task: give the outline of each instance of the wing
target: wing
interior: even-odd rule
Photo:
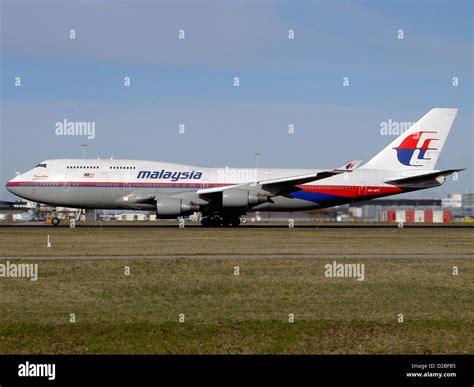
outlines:
[[[222,192],[226,190],[235,188],[258,192],[270,196],[277,196],[282,194],[302,190],[298,186],[309,182],[316,181],[340,174],[350,172],[362,162],[359,160],[355,160],[353,161],[333,170],[327,170],[319,171],[309,174],[293,176],[282,178],[266,180],[250,183],[241,184],[201,189],[200,189],[195,192],[199,195],[208,195]]]
[[[292,176],[282,178],[265,180],[249,183],[229,185],[218,187],[199,189],[195,191],[187,191],[168,193],[158,191],[149,193],[133,192],[118,199],[121,206],[125,203],[129,208],[142,209],[154,208],[159,197],[166,198],[174,198],[185,199],[202,206],[207,205],[219,198],[219,194],[231,189],[236,189],[246,191],[253,197],[271,201],[271,197],[282,195],[301,190],[300,185],[310,182],[325,179],[332,176],[351,172],[360,164],[360,160],[356,160],[333,170],[323,170],[308,174]]]

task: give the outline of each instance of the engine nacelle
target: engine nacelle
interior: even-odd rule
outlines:
[[[188,215],[194,212],[199,210],[199,205],[190,201],[177,198],[157,198],[156,203],[156,213],[158,218],[163,217],[174,217],[182,215]]]
[[[130,204],[153,204],[154,202],[155,195],[151,194],[132,194],[126,196],[122,198],[122,201],[127,202]]]
[[[245,208],[254,205],[266,202],[269,198],[267,196],[254,192],[246,190],[240,189],[228,189],[222,191],[222,206],[225,208]]]

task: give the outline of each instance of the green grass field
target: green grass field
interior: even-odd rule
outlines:
[[[474,353],[474,259],[456,259],[455,254],[473,254],[473,235],[471,230],[334,230],[299,229],[291,230],[251,229],[234,230],[176,229],[124,230],[94,229],[11,229],[0,230],[1,256],[133,255],[268,254],[328,254],[327,259],[241,259],[101,259],[13,260],[18,262],[39,263],[39,281],[15,278],[0,278],[0,353],[379,353]],[[362,257],[337,262],[365,264],[365,281],[358,281],[354,278],[326,278],[324,265],[332,262],[331,254],[358,254]],[[409,254],[445,254],[452,257],[443,259],[364,259],[363,254]],[[46,234],[51,236],[52,248],[46,248]],[[459,267],[459,274],[453,277],[453,266]],[[240,275],[234,275],[234,266],[239,266]],[[70,323],[70,313],[75,314],[76,322]],[[404,314],[404,323],[398,323],[399,314]],[[130,276],[124,274],[125,266],[130,267]],[[290,313],[294,315],[295,323],[288,321]],[[185,322],[179,323],[180,313],[184,315]]]
[[[216,255],[235,254],[242,255],[329,254],[358,254],[362,255],[413,254],[421,255],[444,254],[448,255],[463,254],[474,254],[474,229],[319,229],[315,228],[289,229],[254,228],[228,229],[207,229],[198,227],[181,229],[168,227],[151,229],[69,228],[38,227],[29,229],[0,229],[0,256],[86,256],[103,255],[107,256],[128,255],[144,256],[151,255]],[[47,235],[50,235],[52,248],[46,247]]]

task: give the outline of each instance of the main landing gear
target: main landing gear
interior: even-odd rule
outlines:
[[[202,226],[207,227],[238,227],[240,224],[240,216],[236,215],[211,215],[203,218],[201,221]]]

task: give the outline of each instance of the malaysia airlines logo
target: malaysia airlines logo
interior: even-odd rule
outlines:
[[[178,171],[180,172],[162,170],[160,171],[139,171],[138,176],[137,174],[137,179],[169,179],[172,181],[176,181],[190,179],[201,179],[203,173],[200,171]]]
[[[427,151],[438,150],[438,147],[432,147],[432,141],[439,141],[439,139],[433,136],[438,132],[430,131],[419,131],[410,135],[403,140],[398,147],[394,148],[397,152],[397,157],[400,163],[407,166],[423,166],[418,162],[425,160],[430,160],[430,158],[425,157]],[[412,161],[418,163],[412,165]]]

